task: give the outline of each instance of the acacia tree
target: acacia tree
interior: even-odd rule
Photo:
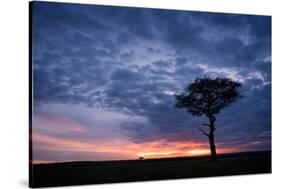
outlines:
[[[236,101],[237,98],[241,97],[238,90],[241,86],[241,83],[232,80],[227,78],[207,78],[205,77],[196,79],[186,88],[185,93],[175,95],[176,99],[176,108],[184,108],[195,116],[200,116],[205,115],[209,119],[209,123],[203,123],[202,125],[209,128],[209,133],[208,133],[202,129],[198,130],[208,137],[210,146],[211,156],[214,161],[217,161],[217,158],[215,142],[214,133],[216,129],[215,125],[216,119],[216,115],[225,107]]]

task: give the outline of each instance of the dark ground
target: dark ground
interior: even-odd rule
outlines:
[[[34,179],[30,179],[30,187],[64,186],[69,185],[94,184],[105,183],[139,181],[156,180],[169,179],[188,178],[201,177],[218,176],[248,174],[271,173],[271,152],[249,152],[245,153],[240,153],[220,155],[219,162],[213,162],[207,157],[179,158],[171,158],[139,160],[112,161],[86,162],[73,162],[33,165],[30,169]]]

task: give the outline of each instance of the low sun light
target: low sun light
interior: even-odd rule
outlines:
[[[137,155],[140,157],[155,157],[168,156],[172,153],[170,152],[146,152],[142,153],[138,153]]]
[[[186,152],[188,155],[189,156],[198,156],[203,155],[207,155],[211,152],[207,149],[193,149],[195,150],[190,150]]]
[[[136,155],[140,158],[146,158],[144,159],[151,158],[158,158],[175,157],[193,156],[197,156],[208,155],[210,154],[210,150],[208,149],[193,149],[185,152],[173,151],[167,151],[149,152],[145,152],[139,153]]]

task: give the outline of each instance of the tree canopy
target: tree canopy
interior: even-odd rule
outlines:
[[[186,88],[185,93],[183,93],[176,95],[176,108],[185,108],[194,115],[199,116],[203,114],[207,116],[213,115],[219,113],[221,109],[227,106],[233,102],[239,97],[241,97],[237,89],[241,87],[241,82],[232,81],[231,79],[218,77],[214,78],[208,78],[197,78]]]

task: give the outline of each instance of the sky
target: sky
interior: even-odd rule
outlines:
[[[193,116],[182,109],[175,108],[175,99],[174,94],[182,92],[194,79],[204,77],[226,77],[242,83],[242,87],[239,91],[243,97],[236,102],[225,108],[217,115],[215,139],[218,153],[271,150],[271,17],[267,16],[198,12],[136,8],[88,5],[39,2],[33,2],[32,29],[33,107],[32,132],[33,163],[41,163],[69,161],[89,161],[137,159],[141,157],[150,158],[189,156],[209,154],[208,138],[198,131],[202,123],[208,123],[208,118]]]

